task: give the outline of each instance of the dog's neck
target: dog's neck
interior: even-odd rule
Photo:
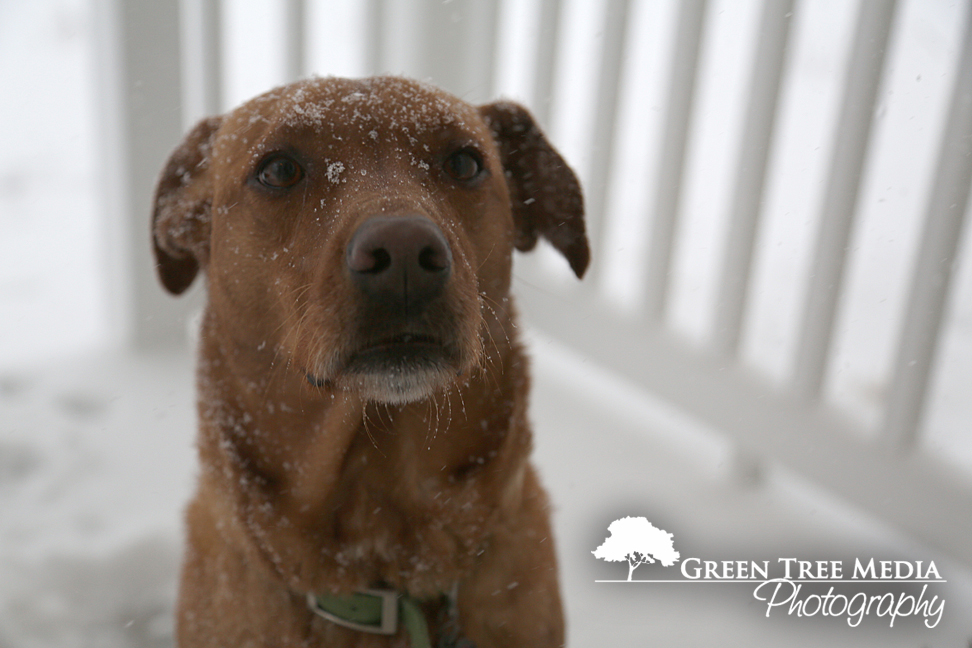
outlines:
[[[514,339],[488,348],[482,367],[425,401],[393,406],[364,402],[353,393],[308,384],[299,369],[274,361],[271,350],[263,367],[252,362],[253,353],[237,353],[210,315],[204,325],[211,326],[200,350],[199,381],[201,429],[200,450],[214,468],[202,483],[227,495],[235,493],[237,501],[225,503],[243,510],[238,518],[255,522],[246,533],[293,588],[318,589],[318,583],[356,588],[370,585],[376,580],[394,583],[400,576],[386,571],[384,565],[365,565],[368,550],[381,553],[382,534],[374,528],[388,522],[388,537],[409,544],[401,535],[414,533],[428,541],[429,529],[407,527],[429,515],[429,502],[467,500],[470,520],[494,514],[497,507],[516,506],[530,441],[523,397],[527,375],[523,354]],[[408,568],[395,567],[407,588],[435,590],[436,584],[408,578]],[[352,550],[365,553],[362,565],[342,554]],[[353,546],[358,532],[372,544],[363,550]],[[241,489],[228,488],[227,480],[243,485]],[[314,538],[322,546],[308,546],[307,538]],[[415,555],[417,548],[408,548],[403,554]],[[463,547],[472,555],[478,547]]]

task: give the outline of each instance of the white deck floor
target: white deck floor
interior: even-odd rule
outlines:
[[[716,436],[534,334],[534,385],[532,414],[536,432],[536,459],[556,507],[555,520],[571,646],[966,646],[972,638],[972,576],[944,558],[810,489],[778,469],[766,469],[761,483],[753,487],[732,476],[730,456]],[[181,541],[180,511],[189,494],[194,472],[192,370],[189,356],[94,356],[0,376],[0,648],[139,647],[171,646],[172,609]],[[609,522],[626,515],[643,516],[670,532],[683,558],[775,561],[779,557],[852,561],[874,559],[934,560],[947,583],[933,589],[947,603],[939,626],[925,630],[918,618],[899,618],[891,629],[887,618],[868,618],[857,628],[848,627],[846,618],[795,618],[780,609],[767,619],[749,584],[594,583],[626,577],[627,565],[596,560],[590,552],[605,539]],[[678,578],[678,567],[640,566],[634,578]]]

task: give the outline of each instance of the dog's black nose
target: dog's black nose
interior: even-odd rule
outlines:
[[[427,217],[416,215],[378,216],[369,218],[360,225],[351,238],[346,249],[346,262],[353,280],[360,290],[371,297],[386,299],[409,306],[419,304],[441,292],[451,272],[452,252],[440,228]]]

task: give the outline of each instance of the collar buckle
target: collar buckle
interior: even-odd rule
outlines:
[[[308,606],[312,612],[342,627],[375,634],[392,635],[397,632],[398,626],[399,594],[395,590],[379,589],[366,589],[347,596],[319,596],[312,594],[307,595]]]

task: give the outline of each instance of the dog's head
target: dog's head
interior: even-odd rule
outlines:
[[[201,268],[207,273],[210,317],[217,319],[224,341],[257,356],[264,352],[317,384],[359,391],[365,399],[394,403],[423,399],[481,363],[489,319],[504,321],[506,314],[513,249],[530,250],[542,235],[562,253],[580,278],[589,260],[580,189],[575,176],[522,107],[507,102],[474,107],[425,84],[395,77],[362,80],[312,79],[271,91],[222,116],[200,122],[171,156],[157,188],[153,226],[156,260],[163,285],[175,295],[186,289]]]

